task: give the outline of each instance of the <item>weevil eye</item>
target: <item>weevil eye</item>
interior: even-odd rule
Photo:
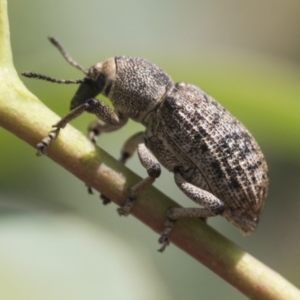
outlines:
[[[104,74],[100,73],[96,80],[97,85],[98,89],[98,91],[102,92],[102,91],[104,87],[106,82],[106,78]]]

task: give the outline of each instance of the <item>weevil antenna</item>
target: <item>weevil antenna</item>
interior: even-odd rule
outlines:
[[[84,79],[69,80],[67,79],[57,79],[44,75],[32,72],[23,72],[22,75],[28,78],[34,78],[43,80],[56,83],[65,84],[79,84],[84,82]]]
[[[57,39],[53,37],[48,37],[49,41],[56,47],[67,61],[69,63],[73,66],[80,70],[81,71],[85,74],[88,74],[88,70],[86,69],[75,61],[68,53],[65,49]]]

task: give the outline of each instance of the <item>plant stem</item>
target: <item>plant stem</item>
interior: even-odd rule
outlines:
[[[182,219],[177,222],[171,235],[171,241],[183,250],[205,265],[250,298],[255,299],[300,299],[300,291],[274,271],[270,269],[211,228],[200,220],[190,219]],[[55,123],[60,119],[32,94],[26,88],[20,80],[13,66],[10,42],[6,0],[0,0],[0,125],[33,147],[45,137],[51,129],[51,125]],[[138,181],[139,177],[115,160],[108,154],[88,141],[86,137],[72,127],[68,125],[50,147],[48,157],[55,161],[84,182],[118,204],[124,203],[129,186]],[[168,208],[177,204],[156,189],[151,187],[141,195],[131,213],[159,234],[162,231]]]

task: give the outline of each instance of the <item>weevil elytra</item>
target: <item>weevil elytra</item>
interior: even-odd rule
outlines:
[[[130,137],[122,148],[120,161],[124,164],[136,149],[141,163],[147,171],[148,176],[130,188],[128,197],[123,205],[118,210],[119,215],[128,215],[140,192],[150,186],[160,176],[161,170],[160,164],[173,173],[175,182],[181,191],[202,208],[172,208],[168,211],[164,229],[159,240],[162,252],[169,243],[169,235],[176,220],[181,217],[195,217],[204,219],[212,216],[221,215],[245,233],[254,232],[266,199],[269,181],[266,161],[256,141],[245,127],[229,112],[214,99],[196,86],[184,83],[174,83],[168,75],[154,64],[144,59],[124,56],[118,56],[96,64],[87,70],[74,61],[55,38],[50,38],[51,42],[58,48],[66,60],[85,74],[85,78],[81,80],[61,80],[30,72],[23,73],[26,77],[37,78],[59,83],[80,83],[79,87],[71,102],[71,111],[54,126],[56,130],[52,131],[37,145],[38,155],[45,154],[51,142],[58,134],[61,128],[84,112],[95,114],[99,119],[89,126],[89,138],[94,144],[99,133],[114,131],[124,126],[129,118],[141,123],[145,126],[145,131]],[[99,94],[105,95],[113,103],[114,110],[95,98]],[[108,199],[104,197],[106,204]]]

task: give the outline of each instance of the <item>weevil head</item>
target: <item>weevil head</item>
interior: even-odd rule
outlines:
[[[100,62],[93,66],[88,70],[87,75],[84,80],[80,85],[77,91],[72,99],[70,108],[72,109],[83,103],[88,99],[96,97],[98,94],[102,93],[107,96],[111,87],[115,80],[116,74],[116,66],[114,58],[111,58],[102,63]]]
[[[77,91],[71,102],[71,109],[100,93],[109,98],[117,111],[137,121],[141,121],[147,112],[152,110],[161,100],[163,96],[172,82],[171,78],[163,71],[155,65],[144,59],[124,56],[119,56],[109,59],[102,63],[98,63],[90,68],[84,81],[80,86]]]

